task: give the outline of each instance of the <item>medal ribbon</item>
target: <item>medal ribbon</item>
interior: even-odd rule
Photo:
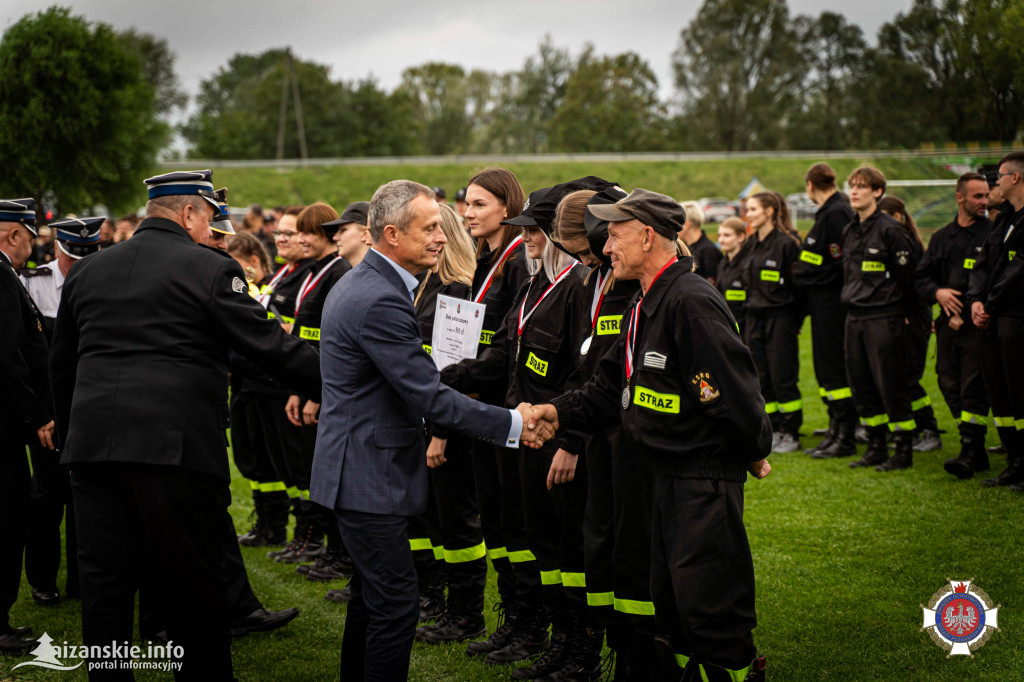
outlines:
[[[606,284],[610,281],[611,269],[602,274],[599,271],[597,283],[591,308],[592,324],[592,331],[597,329],[596,328],[603,300],[607,292]]]
[[[312,273],[309,274],[300,288],[295,311],[296,316],[297,316],[302,303],[307,296],[317,285],[330,268],[342,260],[340,257],[334,257],[314,278]]]
[[[268,307],[271,295],[279,282],[294,270],[294,264],[287,264],[281,267],[268,284],[261,290],[266,293],[261,293],[256,299],[266,308]]]
[[[634,308],[630,320],[629,327],[627,332],[626,365],[626,375],[627,383],[631,376],[633,369],[633,363],[634,349],[640,309],[645,297],[641,296]],[[678,261],[674,258],[665,264],[652,281],[647,291],[649,292],[660,277],[667,269]]]
[[[573,260],[571,264],[564,269],[549,286],[544,292],[528,313],[524,314],[526,304],[533,281],[529,285],[518,315],[518,325],[517,329],[518,335],[521,337],[525,324],[547,296],[571,271],[577,265],[577,261]]]
[[[523,242],[523,238],[520,234],[507,246],[496,263],[492,266],[485,279],[478,294],[474,297],[473,301],[477,303],[481,302],[492,283],[494,277],[497,271],[501,266],[511,255],[512,251]]]

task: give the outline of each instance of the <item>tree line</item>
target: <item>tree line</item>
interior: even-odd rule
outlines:
[[[647,60],[634,52],[600,56],[590,44],[575,55],[546,37],[518,71],[499,73],[434,61],[405,69],[399,86],[388,93],[374,81],[333,81],[327,65],[295,61],[310,157],[564,152],[906,148],[928,141],[1014,140],[1020,132],[1024,114],[1024,6],[1019,0],[919,0],[882,27],[873,46],[859,27],[831,10],[817,16],[791,15],[785,0],[706,0],[693,20],[682,31],[673,59],[675,95],[668,102],[659,97],[659,83]],[[280,117],[282,85],[290,54],[275,48],[258,55],[238,55],[200,86],[197,112],[182,129],[192,155],[207,158],[274,158]],[[294,158],[300,154],[293,109],[286,109],[284,156]]]

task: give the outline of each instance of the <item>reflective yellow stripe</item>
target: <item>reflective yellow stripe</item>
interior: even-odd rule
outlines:
[[[655,614],[655,610],[653,602],[647,601],[642,601],[623,599],[616,597],[614,600],[614,607],[616,611],[629,614],[653,616]]]
[[[780,280],[780,275],[779,271],[773,270],[760,270],[760,278],[762,281],[779,282]]]
[[[776,402],[772,402],[770,403],[766,403],[765,410],[766,414],[773,414],[779,412],[779,404]]]
[[[993,417],[993,420],[997,428],[1005,428],[1014,427],[1015,423],[1013,417]]]
[[[885,263],[874,261],[862,261],[862,271],[867,272],[884,272],[886,269]]]
[[[460,563],[477,560],[483,558],[487,553],[485,544],[482,542],[477,545],[467,548],[455,550],[444,549],[444,559],[446,563]]]
[[[963,423],[967,423],[987,426],[988,422],[987,416],[973,413],[966,411],[961,411],[960,420]]]
[[[298,490],[298,496],[302,499],[309,500],[310,498],[309,490],[308,489],[304,489],[302,490]]]
[[[492,338],[495,332],[490,330],[482,330],[481,333],[479,343],[481,344],[490,345],[492,341]]]
[[[505,559],[509,558],[509,553],[505,547],[498,547],[500,548],[487,549],[487,555],[492,561],[498,559]]]
[[[567,587],[572,587],[585,588],[586,586],[585,574],[581,572],[562,572],[561,576],[563,584]]]
[[[746,301],[747,297],[747,293],[745,290],[733,289],[728,289],[725,293],[725,297],[727,301]]]
[[[299,327],[299,337],[303,339],[310,340],[314,340],[319,341],[320,337],[320,328]]]
[[[827,392],[825,388],[819,387],[818,392],[819,390],[819,396],[823,398],[827,396]]]
[[[681,654],[674,654],[675,659],[677,664],[681,668],[685,668],[689,661],[689,657]]]
[[[851,388],[845,388],[835,389],[831,391],[825,391],[824,394],[830,402],[843,399],[852,398],[852,393]]]
[[[296,487],[292,486],[287,488],[287,492],[289,497],[296,498],[300,496],[299,491]]]
[[[915,420],[911,419],[906,421],[889,423],[888,427],[890,431],[894,432],[899,431],[912,431],[917,429]]]
[[[614,602],[614,592],[591,593],[587,592],[587,600],[588,606],[596,607],[605,606],[613,606]]]
[[[926,396],[917,400],[916,400],[911,403],[911,407],[912,411],[917,411],[932,404],[930,398],[931,397]]]
[[[280,319],[281,321],[288,324],[294,324],[295,320],[295,318],[286,316],[281,314]]]
[[[963,269],[968,270],[973,270],[976,260],[974,259],[966,258],[963,263]]]
[[[556,569],[557,570],[545,571],[540,571],[541,581],[543,585],[554,585],[563,583],[560,571]]]
[[[1024,419],[1019,419],[1021,420],[1016,420],[1015,425],[1018,431],[1019,430],[1024,430]]]
[[[882,414],[870,417],[862,417],[860,421],[862,425],[872,427],[887,424],[889,421],[887,414]]]
[[[602,316],[598,318],[596,329],[596,334],[601,335],[618,334],[620,330],[620,326],[622,315],[612,315],[608,316]]]
[[[729,675],[733,682],[744,682],[752,670],[752,666],[747,666],[746,668],[739,670],[735,670],[723,668]]]
[[[1017,252],[1013,250],[1009,251],[1008,252],[1008,260],[1012,260],[1016,257]]]
[[[417,551],[432,550],[433,548],[432,544],[429,538],[409,538],[410,549],[413,551]]]
[[[659,412],[671,414],[679,414],[680,410],[680,399],[678,394],[666,394],[658,393],[644,387],[637,385],[634,397],[634,404]]]
[[[802,410],[802,399],[796,399],[798,400],[791,401],[784,403],[779,403],[779,412],[784,413],[790,413]]]
[[[427,354],[432,354],[432,348],[430,345],[424,344],[423,347]]]
[[[250,487],[251,491],[259,491],[260,487],[260,484],[256,481],[251,480],[249,481]]]
[[[801,251],[800,260],[817,266],[821,265],[823,261],[823,255],[804,250]]]
[[[509,551],[507,555],[510,561],[514,563],[518,563],[530,561],[536,561],[536,558],[530,550],[520,550],[518,551]]]
[[[269,285],[264,285],[259,288],[259,292],[261,295],[264,294],[268,293],[268,291],[272,293],[272,289],[270,289]]]
[[[540,376],[546,376],[548,369],[548,362],[544,361],[539,358],[531,351],[527,357],[526,366]]]
[[[273,312],[267,311],[267,318],[270,319],[277,319],[277,317]]]
[[[284,483],[280,481],[275,482],[271,482],[260,484],[260,491],[266,493],[273,492],[286,491],[286,487]]]
[[[443,546],[432,546],[431,548],[433,553],[434,559],[438,561],[444,561],[444,550]]]

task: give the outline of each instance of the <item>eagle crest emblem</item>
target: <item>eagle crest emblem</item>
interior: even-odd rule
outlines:
[[[988,595],[973,584],[973,578],[969,580],[951,580],[934,594],[927,605],[921,605],[923,612],[923,630],[927,631],[934,642],[947,653],[947,658],[954,655],[967,655],[973,657],[973,652],[985,644],[993,632],[998,630],[998,611],[1001,605],[994,605]]]

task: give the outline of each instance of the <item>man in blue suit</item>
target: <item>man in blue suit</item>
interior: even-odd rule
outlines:
[[[424,351],[413,305],[413,291],[419,285],[414,275],[435,265],[446,241],[440,226],[440,213],[430,188],[407,180],[396,180],[378,188],[369,206],[369,228],[373,245],[360,264],[334,287],[326,300],[321,331],[321,370],[324,386],[310,492],[311,499],[335,512],[344,543],[352,557],[355,568],[341,655],[341,679],[406,680],[419,609],[417,580],[407,536],[408,517],[423,513],[428,498],[423,419],[514,449],[522,442],[535,447],[552,436],[556,425],[535,420],[527,403],[511,411],[474,401],[441,384],[435,364]]]

